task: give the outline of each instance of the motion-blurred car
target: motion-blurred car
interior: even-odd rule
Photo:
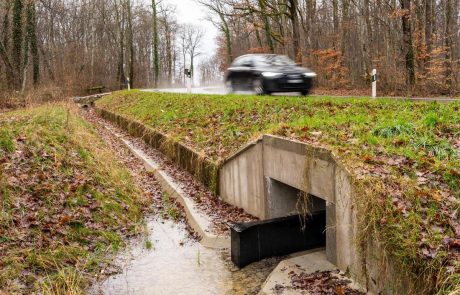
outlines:
[[[268,54],[249,54],[238,57],[231,65],[226,72],[225,79],[226,86],[229,92],[242,91],[248,90],[253,91],[257,94],[270,94],[274,92],[298,92],[306,96],[312,88],[313,80],[317,75],[309,69],[297,66],[297,64],[286,56],[282,55]]]

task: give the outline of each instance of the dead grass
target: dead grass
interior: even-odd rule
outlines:
[[[0,209],[0,287],[7,293],[29,294],[35,292],[46,294],[81,294],[89,284],[89,277],[103,268],[109,256],[124,246],[122,237],[142,232],[143,210],[149,203],[134,184],[130,174],[115,158],[112,152],[93,130],[91,126],[79,116],[74,106],[63,104],[51,104],[35,108],[29,108],[0,114],[0,128],[3,132],[0,137],[0,190],[2,195]]]
[[[68,93],[61,87],[50,85],[44,85],[39,88],[35,89],[30,89],[23,93],[16,91],[0,91],[0,111],[6,111],[14,109],[40,105],[46,103],[55,102],[64,100]]]

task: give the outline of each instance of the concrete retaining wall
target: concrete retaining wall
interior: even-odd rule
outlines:
[[[130,135],[141,138],[149,145],[165,154],[168,158],[182,168],[186,170],[196,177],[203,184],[216,194],[218,193],[218,164],[204,157],[198,153],[178,142],[172,141],[165,135],[150,128],[139,122],[122,116],[101,108],[95,108],[96,112],[103,118],[110,121],[129,133]]]

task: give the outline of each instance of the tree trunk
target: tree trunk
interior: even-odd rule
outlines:
[[[6,2],[6,8],[4,16],[3,25],[3,43],[0,49],[1,50],[0,55],[4,61],[6,69],[6,79],[8,87],[14,87],[15,75],[11,62],[10,58],[8,56],[10,41],[9,31],[10,29],[10,18],[11,6],[11,2]]]
[[[119,89],[123,89],[126,82],[126,78],[124,68],[124,52],[125,48],[124,37],[125,39],[124,32],[125,27],[124,20],[124,6],[121,7],[121,13],[120,13],[117,1],[115,1],[115,12],[116,22],[118,25],[118,41],[117,39],[118,47],[118,52],[117,75],[117,80],[119,84]]]
[[[228,64],[231,64],[234,58],[233,56],[232,47],[233,46],[232,41],[231,34],[230,30],[226,21],[223,21],[225,38],[226,40],[227,52],[228,60]],[[224,19],[223,15],[222,18],[223,19]]]
[[[339,26],[338,6],[338,0],[332,0],[333,12],[333,32],[334,30],[333,45],[336,50],[338,46],[338,44]]]
[[[299,20],[298,14],[297,9],[298,11],[298,0],[289,0],[289,16],[291,21],[293,38],[294,55],[296,63],[301,63],[302,61],[302,54],[300,44]]]
[[[402,18],[402,22],[403,40],[405,55],[406,79],[406,83],[409,88],[409,91],[412,91],[415,84],[415,69],[414,52],[412,38],[412,31],[410,19],[411,5],[411,0],[400,0],[401,8],[403,12],[401,18]]]
[[[157,5],[156,0],[152,0],[153,22],[153,28],[152,26],[153,34],[153,59],[154,81],[154,87],[156,88],[158,87],[160,71],[159,50],[159,45],[158,26],[158,22]]]
[[[5,65],[6,69],[6,73],[7,77],[13,77],[15,76],[15,72],[11,62],[6,51],[6,49],[1,40],[0,43],[0,57],[3,61]]]
[[[364,18],[365,18],[367,38],[363,38],[364,40],[364,45],[363,46],[365,59],[364,60],[365,68],[365,72],[368,73],[370,72],[371,61],[372,57],[374,41],[373,40],[372,28],[371,23],[370,17],[369,0],[364,0],[364,4],[363,2],[364,8]]]
[[[431,56],[430,56],[432,48],[432,43],[433,21],[433,0],[425,0],[425,39],[426,49],[425,66],[429,63]]]
[[[22,82],[21,78],[22,68],[23,38],[23,24],[22,20],[23,10],[23,5],[22,0],[14,0],[13,9],[13,37],[12,60],[12,64],[15,71],[14,84],[17,91],[21,86]]]
[[[167,70],[167,76],[168,80],[167,83],[169,86],[172,82],[172,62],[173,64],[172,57],[172,34],[169,22],[165,17],[164,23],[165,29],[166,52]]]
[[[444,38],[445,42],[445,78],[446,84],[449,90],[452,91],[454,87],[454,81],[452,64],[453,64],[453,41],[454,36],[453,29],[453,0],[445,0],[445,34]]]
[[[269,47],[270,53],[274,53],[274,46],[270,22],[267,15],[266,10],[266,0],[258,0],[259,6],[261,13],[262,20],[263,20],[266,38],[267,43]]]
[[[32,56],[33,83],[35,85],[39,85],[39,70],[40,68],[39,61],[38,44],[36,30],[36,15],[35,0],[33,0],[28,3],[27,10],[27,33],[28,37],[27,38],[30,43],[30,52]]]
[[[130,88],[134,88],[135,81],[134,70],[135,57],[134,46],[134,42],[132,18],[132,12],[131,1],[127,0],[127,4],[128,24],[128,32],[129,36],[128,40],[129,44],[129,52],[130,56],[129,65],[129,74],[130,80],[129,78]]]

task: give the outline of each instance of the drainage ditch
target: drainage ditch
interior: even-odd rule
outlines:
[[[175,223],[169,220],[153,219],[148,222],[149,235],[147,239],[151,245],[151,249],[147,249],[145,240],[138,241],[130,246],[127,251],[119,256],[117,264],[122,266],[121,272],[109,278],[92,289],[91,294],[223,294],[257,294],[266,278],[279,262],[280,258],[266,259],[252,264],[242,269],[235,267],[231,261],[227,250],[221,250],[206,248],[199,243],[188,238],[188,234],[183,225]]]
[[[326,253],[335,253],[335,232],[326,234],[326,215],[330,225],[336,223],[329,220],[335,216],[335,205],[330,203],[334,194],[333,190],[335,166],[322,159],[315,160],[315,173],[311,175],[311,182],[307,191],[321,197],[310,195],[307,218],[298,215],[304,212],[298,208],[299,198],[305,194],[300,188],[305,189],[302,179],[298,179],[304,170],[305,154],[304,147],[299,144],[266,135],[261,142],[227,161],[220,172],[220,190],[222,199],[264,220],[247,224],[236,224],[232,230],[232,247],[230,256],[227,250],[218,250],[206,248],[199,243],[187,240],[187,232],[178,225],[165,221],[155,221],[149,222],[152,249],[147,250],[142,242],[136,244],[121,258],[123,267],[121,273],[106,280],[94,291],[98,294],[257,294],[265,279],[281,259],[277,258],[265,259],[264,258],[289,254],[303,250],[326,247]],[[259,157],[263,152],[264,157],[248,160],[254,150]],[[236,268],[231,260],[244,269]]]

